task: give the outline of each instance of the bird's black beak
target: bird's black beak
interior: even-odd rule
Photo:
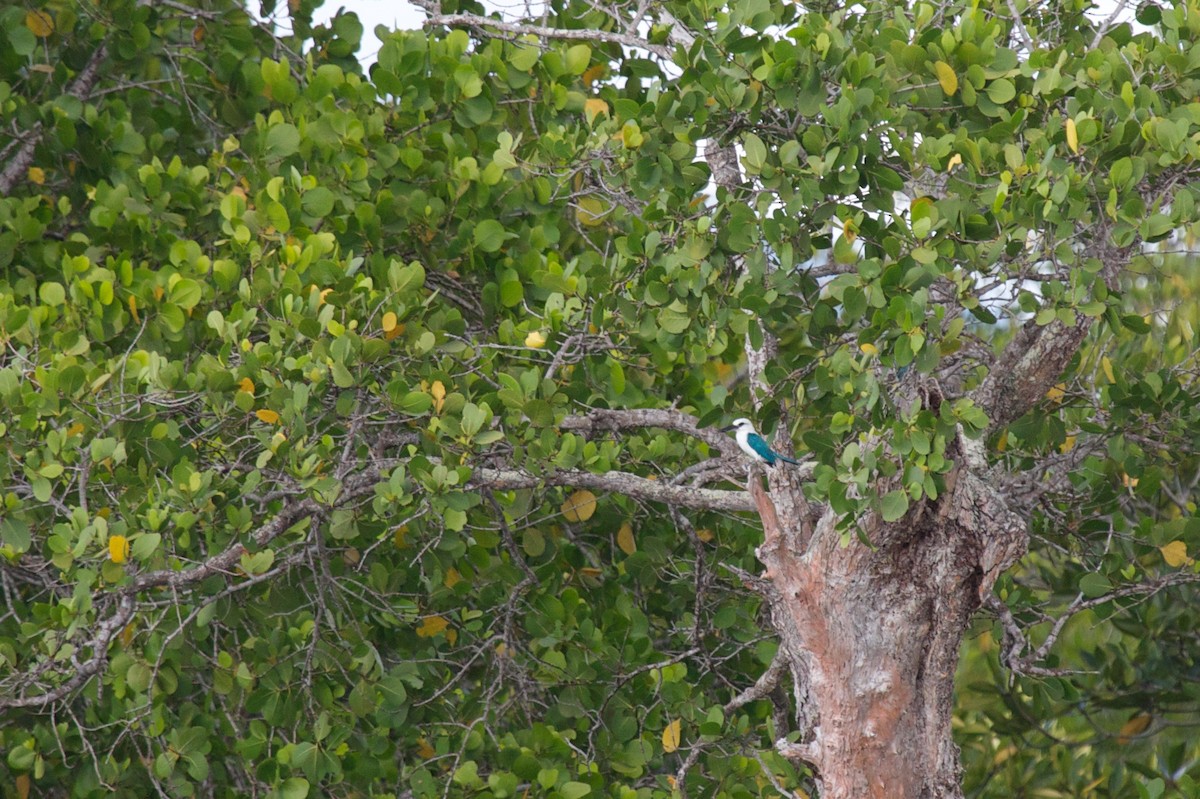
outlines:
[[[719,429],[720,432],[728,432],[734,430],[737,426],[732,424]]]

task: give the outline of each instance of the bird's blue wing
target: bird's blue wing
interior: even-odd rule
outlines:
[[[747,436],[747,444],[769,465],[773,465],[777,456],[763,437],[756,433],[752,433]]]

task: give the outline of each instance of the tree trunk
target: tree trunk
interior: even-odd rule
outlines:
[[[779,743],[780,751],[815,767],[823,799],[943,799],[961,796],[959,752],[950,735],[954,679],[960,645],[972,616],[1000,573],[1024,553],[1027,537],[1022,519],[1007,508],[1001,497],[965,465],[949,476],[946,492],[936,501],[919,504],[897,523],[886,525],[873,515],[864,521],[871,548],[856,539],[842,545],[834,514],[827,511],[817,520],[801,494],[798,481],[784,473],[772,474],[770,495],[752,478],[750,488],[764,522],[765,542],[758,555],[767,568],[768,596],[783,655],[793,674],[801,741],[797,744]]]

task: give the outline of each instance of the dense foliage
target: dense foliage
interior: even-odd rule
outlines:
[[[663,3],[639,29],[580,2],[550,4],[564,36],[532,35],[508,23],[388,34],[368,77],[354,59],[362,26],[349,13],[313,30],[297,3],[295,37],[275,37],[231,0],[57,2],[0,9],[0,169],[19,166],[0,201],[0,586],[0,783],[11,796],[332,796],[763,797],[812,788],[809,774],[775,754],[771,743],[789,730],[786,694],[736,702],[773,660],[776,640],[743,576],[757,570],[754,515],[670,506],[587,476],[630,473],[653,486],[744,485],[744,473],[701,438],[659,428],[607,430],[581,423],[592,409],[678,408],[710,427],[753,409],[744,353],[767,333],[780,341],[757,422],[792,439],[814,464],[810,493],[843,514],[846,546],[862,546],[852,523],[868,507],[894,521],[944,491],[954,430],[978,432],[1035,533],[1030,555],[997,588],[1010,617],[982,616],[963,663],[960,722],[968,796],[1190,796],[1200,770],[1194,720],[1200,699],[1195,592],[1197,442],[1195,206],[1200,194],[1200,9],[1180,3],[1098,31],[1097,15],[1052,2],[1012,20],[1011,3],[869,4],[820,11],[762,0]],[[995,429],[969,394],[1025,321],[1088,336],[1040,407]],[[704,146],[738,144],[745,188],[714,188]],[[941,385],[941,412],[906,405],[903,384],[915,376]],[[1013,629],[1054,644],[1019,665]],[[472,3],[443,3],[441,12],[484,13]],[[892,491],[875,492],[877,475],[896,475]]]

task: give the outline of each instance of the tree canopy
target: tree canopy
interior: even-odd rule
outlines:
[[[973,572],[958,689],[954,723],[964,796],[1191,797],[1200,778],[1196,493],[1200,477],[1194,245],[1200,184],[1200,7],[1145,3],[1131,20],[1082,3],[989,2],[814,4],[688,0],[625,6],[556,0],[534,21],[503,18],[470,1],[427,2],[424,30],[388,32],[369,71],[355,59],[363,27],[352,13],[313,27],[310,3],[288,3],[289,36],[276,33],[234,0],[58,2],[0,9],[0,588],[0,784],[13,796],[730,797],[813,796],[820,780],[812,735],[855,719],[811,714],[771,596],[772,529],[794,523],[875,575],[903,529],[920,538],[969,484],[996,493],[1006,534]],[[775,524],[760,481],[718,426],[745,415],[804,465],[770,474]],[[942,683],[949,692],[960,640],[949,637]]]

